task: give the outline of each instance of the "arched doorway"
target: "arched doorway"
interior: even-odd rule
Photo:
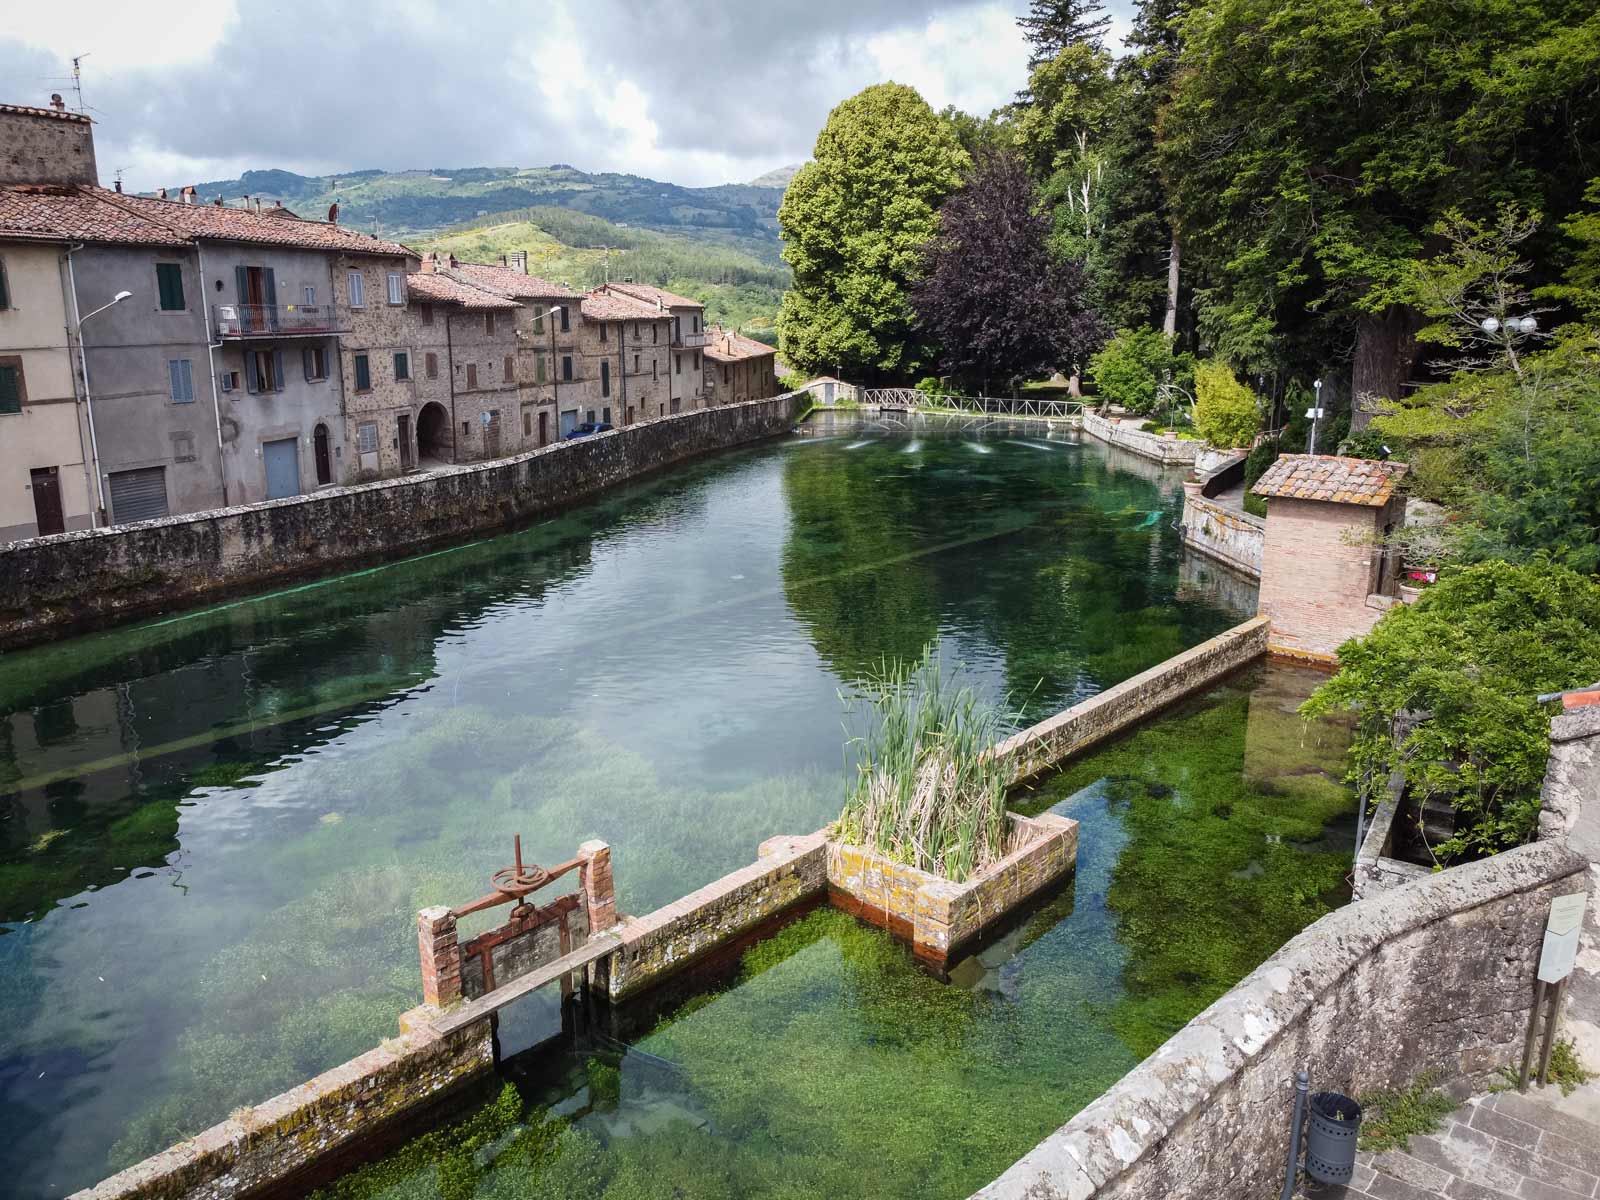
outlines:
[[[332,480],[330,439],[327,425],[319,423],[314,429],[314,457],[317,485],[328,485]]]
[[[425,466],[429,460],[439,463],[452,463],[455,459],[454,450],[453,429],[445,408],[437,402],[429,402],[423,406],[418,416],[417,431],[419,454]]]

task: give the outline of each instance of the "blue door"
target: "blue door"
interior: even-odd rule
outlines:
[[[267,499],[273,499],[301,494],[298,441],[294,438],[263,443],[267,486]]]

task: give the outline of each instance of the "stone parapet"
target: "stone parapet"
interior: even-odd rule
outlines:
[[[1186,487],[1185,500],[1180,525],[1185,546],[1215,559],[1255,579],[1260,580],[1265,542],[1265,521],[1250,514],[1226,508]]]
[[[994,752],[1013,761],[1012,783],[1025,781],[1068,757],[1144,719],[1163,708],[1267,653],[1269,622],[1259,616],[1168,659],[1154,667],[1009,738],[997,746]]]
[[[1158,435],[1102,417],[1086,408],[1082,415],[1082,429],[1096,439],[1122,448],[1141,457],[1169,466],[1192,466],[1201,453],[1209,448],[1205,441]]]

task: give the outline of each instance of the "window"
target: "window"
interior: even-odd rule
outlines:
[[[487,335],[493,335],[495,331],[495,315],[494,311],[490,310],[484,312],[484,330]]]
[[[608,407],[604,407],[602,411],[602,422],[606,424],[611,424],[611,409]]]
[[[564,306],[560,308],[560,328],[563,333],[570,332],[570,309]]]
[[[585,419],[587,423],[592,424],[596,422],[596,415],[594,410],[586,410]]]
[[[388,304],[392,306],[402,306],[405,302],[404,274],[390,271],[387,275],[387,296]]]
[[[532,435],[532,412],[528,409],[524,409],[522,414],[523,418],[523,426],[524,436],[528,437]]]
[[[159,304],[160,310],[169,311],[186,309],[181,265],[174,263],[156,263]]]
[[[539,306],[535,306],[533,310],[532,325],[533,332],[540,334],[544,334],[544,309]]]
[[[570,382],[574,379],[573,368],[573,360],[571,356],[563,356],[562,361],[562,381],[566,382]]]
[[[599,340],[603,343],[608,342],[608,325],[602,321],[599,328]]]
[[[697,351],[694,354],[694,371],[698,373],[702,368],[701,352]]]
[[[635,408],[632,406],[628,406],[626,410],[626,423],[631,424],[635,418]]]
[[[726,364],[722,368],[722,383],[726,386],[729,382],[729,369]]]
[[[373,454],[378,452],[378,427],[376,422],[365,422],[358,425],[358,432],[357,444],[358,452],[362,454]]]
[[[0,260],[0,309],[10,308],[9,293],[5,270],[4,260]]]
[[[640,365],[640,355],[636,353],[634,356],[634,373],[639,374],[641,370]]]
[[[674,354],[675,366],[675,374],[682,374],[682,357],[681,353]]]
[[[659,378],[659,360],[654,358],[652,359],[652,378],[654,380]]]
[[[355,380],[355,390],[359,392],[370,391],[372,387],[369,356],[365,354],[356,354],[353,360],[353,365]]]
[[[535,361],[536,371],[536,382],[540,384],[545,384],[547,373],[546,361],[543,355],[537,356]]]
[[[352,270],[348,272],[348,284],[349,304],[351,308],[364,308],[364,279],[360,272]]]
[[[15,356],[8,359],[0,359],[0,414],[17,414],[21,412],[21,407],[26,398],[25,388],[20,357]]]
[[[462,430],[463,436],[470,436],[470,423],[464,421],[462,424]]]
[[[640,339],[640,327],[639,322],[635,321],[633,324],[633,337],[636,342]]]
[[[466,374],[466,388],[473,389],[477,388],[477,369],[476,364],[468,363],[465,368]]]
[[[510,382],[514,381],[515,371],[514,355],[505,355],[503,362],[504,382]]]
[[[659,326],[652,322],[652,344],[658,344],[659,334]]]
[[[681,316],[675,316],[672,320],[672,334],[674,343],[681,343],[682,337],[682,331],[681,324],[682,320]]]
[[[308,306],[315,306],[316,302],[316,288],[312,285],[303,285],[303,303]]]
[[[424,303],[419,306],[419,315],[420,323],[424,326],[432,326],[434,317],[432,303]]]
[[[409,362],[409,355],[405,352],[395,352],[394,357],[394,378],[398,381],[406,381],[410,379]]]
[[[700,319],[697,313],[691,316],[692,322],[692,331],[696,333],[700,333]]]
[[[434,352],[427,352],[425,355],[425,372],[428,379],[438,379],[438,355]]]
[[[175,403],[193,403],[195,399],[192,376],[192,360],[187,359],[168,360],[170,398]]]
[[[220,390],[225,393],[235,392],[242,389],[241,373],[237,371],[225,371],[220,373],[218,377]]]
[[[283,391],[283,363],[281,350],[258,350],[245,352],[245,373],[247,390],[253,393]]]
[[[611,393],[611,384],[609,364],[609,360],[602,360],[600,367],[601,391],[603,396],[609,397]]]
[[[321,381],[326,379],[328,374],[327,365],[327,350],[323,347],[307,347],[302,350],[304,374],[307,381]]]

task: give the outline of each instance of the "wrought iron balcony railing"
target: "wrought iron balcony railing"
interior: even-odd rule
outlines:
[[[227,339],[316,335],[348,332],[348,323],[341,322],[334,307],[330,305],[275,305],[233,304],[214,306],[214,326],[219,337]]]
[[[707,332],[691,332],[685,331],[674,335],[672,345],[676,348],[696,349],[705,347],[708,343],[709,339]]]

